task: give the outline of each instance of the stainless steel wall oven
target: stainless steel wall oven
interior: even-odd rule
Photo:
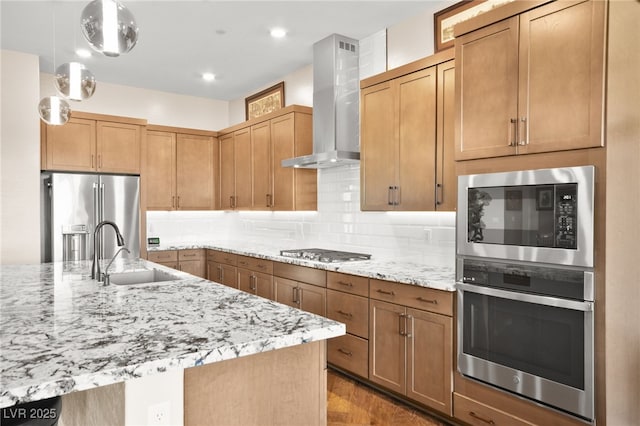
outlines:
[[[467,176],[459,177],[459,199],[457,233],[457,263],[456,268],[458,311],[458,369],[463,375],[590,421],[594,418],[594,276],[593,223],[594,167],[579,167]]]

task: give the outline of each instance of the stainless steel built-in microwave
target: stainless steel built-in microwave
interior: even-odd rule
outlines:
[[[457,255],[577,266],[591,268],[594,263],[594,166],[584,166],[458,176]]]

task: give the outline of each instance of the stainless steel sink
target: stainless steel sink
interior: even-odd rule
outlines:
[[[110,283],[117,285],[124,285],[145,284],[179,280],[179,278],[166,272],[156,269],[128,272],[114,273],[110,274]]]

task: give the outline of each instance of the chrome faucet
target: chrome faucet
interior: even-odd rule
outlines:
[[[121,247],[124,246],[124,238],[120,232],[118,227],[114,222],[110,221],[102,221],[96,225],[93,236],[94,240],[94,248],[92,268],[91,274],[91,278],[100,281],[102,277],[98,256],[97,237],[98,231],[105,225],[109,225],[113,227],[116,233],[117,245]]]
[[[125,251],[130,254],[130,250],[123,246],[118,250],[112,258],[111,260],[106,267],[103,276],[103,285],[106,286],[110,285],[110,278],[108,270],[120,252]]]

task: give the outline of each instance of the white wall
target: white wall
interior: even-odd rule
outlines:
[[[1,65],[0,97],[1,101],[0,121],[1,125],[0,138],[0,264],[33,263],[40,263],[40,217],[39,186],[40,156],[40,133],[37,106],[40,100],[38,83],[39,65],[38,57],[13,51],[2,50],[0,59]]]
[[[97,79],[96,91],[92,97],[80,102],[71,102],[72,110],[147,119],[149,124],[154,124],[216,131],[228,126],[229,118],[228,102],[132,87],[101,82]],[[40,91],[43,97],[57,94],[52,74],[41,73],[40,78]]]

